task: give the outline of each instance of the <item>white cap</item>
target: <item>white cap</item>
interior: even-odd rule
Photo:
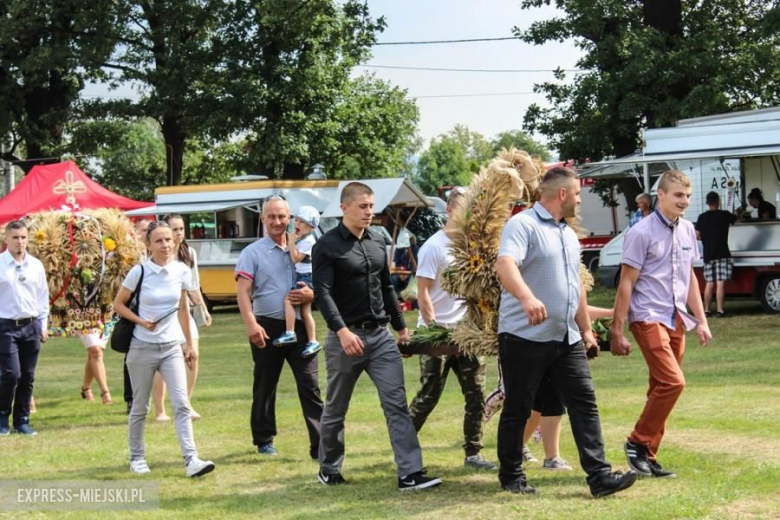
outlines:
[[[320,220],[320,215],[319,211],[315,208],[311,206],[301,206],[295,213],[294,217],[308,224],[314,228],[318,227]]]

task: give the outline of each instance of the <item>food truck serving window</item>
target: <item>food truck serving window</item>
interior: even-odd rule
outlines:
[[[192,239],[215,239],[217,230],[216,224],[215,213],[213,212],[201,212],[187,215],[187,232],[187,238]]]
[[[196,251],[199,265],[203,266],[212,265],[235,264],[244,248],[251,244],[256,239],[250,238],[248,239],[224,239],[194,240],[189,241],[190,246]]]

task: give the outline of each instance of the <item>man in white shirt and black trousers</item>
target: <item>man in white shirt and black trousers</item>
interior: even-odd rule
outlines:
[[[49,293],[44,269],[41,262],[27,253],[29,230],[23,221],[13,221],[5,227],[5,243],[7,250],[0,254],[0,299],[4,303],[0,308],[0,435],[8,435],[11,430],[10,419],[12,415],[14,433],[29,435],[37,434],[29,425],[30,402],[33,392],[34,376],[41,344],[48,339]]]

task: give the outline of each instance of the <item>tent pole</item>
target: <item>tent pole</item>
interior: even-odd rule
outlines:
[[[400,216],[400,208],[396,207],[395,210],[395,214],[393,217],[393,229],[391,246],[389,258],[388,257],[389,266],[392,268],[396,246],[398,231],[399,233],[398,223]]]

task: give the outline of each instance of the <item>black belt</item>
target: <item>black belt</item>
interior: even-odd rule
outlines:
[[[32,323],[38,319],[37,317],[26,317],[28,318],[12,319],[6,319],[0,318],[0,323],[12,325],[18,327],[22,327],[28,325]]]
[[[348,325],[348,328],[352,328],[364,330],[372,330],[377,328],[384,327],[389,321],[389,319],[385,319],[381,320],[367,320],[358,322]]]

